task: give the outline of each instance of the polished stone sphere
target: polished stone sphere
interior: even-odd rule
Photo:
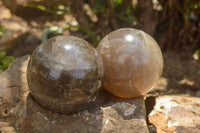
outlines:
[[[100,54],[103,60],[104,66],[105,77],[104,84],[104,88],[111,93],[117,96],[125,98],[130,98],[135,97],[146,94],[148,92],[152,89],[159,79],[161,75],[163,68],[163,57],[160,49],[158,45],[154,39],[149,35],[143,31],[130,28],[123,28],[125,29],[120,29],[110,33],[103,38],[97,46],[97,50]]]
[[[37,48],[33,53],[29,62],[27,70],[27,78],[29,87],[34,99],[40,104],[45,107],[55,112],[64,113],[71,113],[79,111],[85,109],[89,103],[93,102],[96,98],[101,87],[103,83],[104,72],[103,69],[103,63],[101,58],[97,51],[88,43],[82,39],[77,37],[69,36],[57,36],[46,41],[39,46]]]

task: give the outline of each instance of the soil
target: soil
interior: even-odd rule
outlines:
[[[185,53],[187,52],[177,53],[172,51],[168,51],[164,53],[164,68],[162,76],[159,82],[155,88],[151,93],[153,94],[160,95],[172,94],[187,95],[191,96],[200,97],[200,78],[199,80],[200,72],[200,61],[198,60],[193,59],[192,53]]]

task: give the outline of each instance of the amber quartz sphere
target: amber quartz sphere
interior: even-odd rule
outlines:
[[[158,45],[154,39],[149,35],[143,31],[130,28],[123,28],[125,29],[120,29],[110,33],[103,38],[100,42],[97,47],[97,51],[99,51],[104,63],[104,71],[105,73],[104,88],[111,93],[117,96],[125,98],[130,98],[139,96],[145,94],[150,91],[160,78],[163,68],[163,59],[161,51]]]
[[[47,108],[55,112],[64,113],[71,113],[79,111],[85,109],[89,103],[94,101],[97,96],[100,89],[103,83],[104,72],[103,71],[103,63],[101,58],[97,51],[92,46],[82,39],[77,37],[69,36],[58,36],[48,40],[40,45],[33,53],[29,62],[27,70],[27,78],[29,87],[32,94],[34,98],[38,103]]]

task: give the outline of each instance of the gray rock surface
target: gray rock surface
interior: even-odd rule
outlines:
[[[131,99],[124,99],[118,98],[114,96],[103,90],[101,92],[95,103],[91,104],[86,110],[73,114],[61,114],[52,112],[44,108],[37,103],[32,97],[30,93],[27,85],[26,74],[26,69],[29,58],[29,56],[25,56],[15,60],[10,66],[8,70],[0,75],[0,132],[5,133],[17,133],[15,132],[24,133],[52,133],[74,133],[78,132],[87,133],[105,133],[109,132],[120,133],[147,133],[149,132],[147,127],[145,118],[146,116],[145,111],[144,98],[142,97]]]

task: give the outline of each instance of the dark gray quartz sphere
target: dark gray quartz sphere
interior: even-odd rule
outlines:
[[[71,113],[79,111],[85,109],[89,103],[93,102],[96,98],[101,87],[103,83],[103,74],[104,76],[102,59],[94,48],[88,43],[82,39],[77,37],[69,36],[57,36],[46,41],[39,46],[33,53],[29,62],[27,70],[27,78],[29,87],[32,94],[35,100],[40,104],[50,110],[61,113]]]

